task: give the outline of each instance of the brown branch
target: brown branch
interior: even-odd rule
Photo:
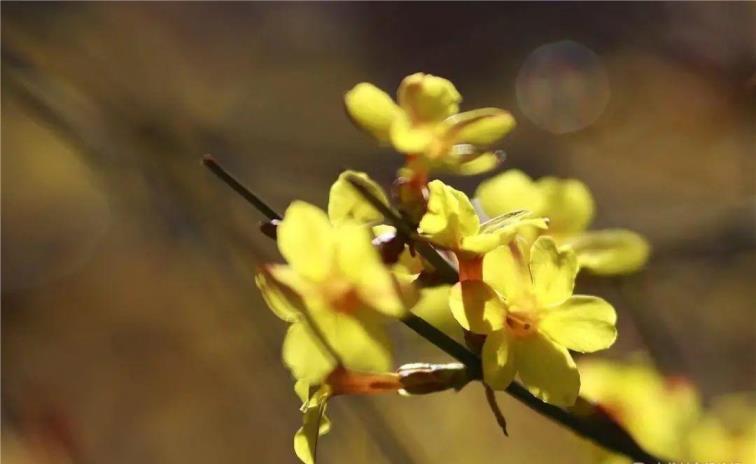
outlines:
[[[245,186],[219,164],[212,155],[207,154],[203,157],[202,162],[208,169],[247,201],[265,216],[268,220],[282,220],[281,216],[254,193],[250,189]]]

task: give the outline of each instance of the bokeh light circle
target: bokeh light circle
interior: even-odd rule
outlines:
[[[556,134],[570,133],[587,127],[596,121],[605,109],[610,97],[610,88],[608,78],[600,59],[593,51],[581,44],[570,40],[566,40],[543,45],[534,50],[525,61],[518,74],[516,82],[516,94],[519,107],[528,119],[541,128]]]

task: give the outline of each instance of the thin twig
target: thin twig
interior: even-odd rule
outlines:
[[[411,314],[401,319],[403,323],[422,337],[426,339],[455,359],[465,365],[470,377],[478,380],[482,378],[482,373],[480,361],[479,357],[468,350],[463,346],[423,319],[413,314]]]
[[[650,464],[669,461],[649,454],[618,424],[608,417],[603,417],[599,420],[593,420],[592,416],[576,416],[568,411],[544,402],[529,393],[526,388],[515,381],[507,387],[506,392],[534,411],[564,426],[579,435],[611,451],[627,456],[635,461]],[[464,364],[468,370],[471,378],[482,380],[481,358],[456,341],[417,316],[411,315],[401,321],[421,336]],[[401,232],[411,237],[416,235],[409,224],[376,198],[358,182],[351,182],[367,201],[382,212],[388,221]],[[234,190],[241,189],[247,193],[241,195],[246,199],[255,198],[250,202],[254,206],[263,205],[260,211],[273,220],[281,217],[260,199],[229,174],[213,159],[213,165],[229,176],[218,176],[226,182],[233,181],[233,185],[229,184]],[[426,249],[416,248],[419,253],[434,266],[438,266],[436,270],[446,275],[455,283],[458,279],[458,272],[429,245]],[[593,404],[581,397],[577,400],[589,406]],[[272,217],[265,212],[272,212],[277,217]]]
[[[486,399],[489,406],[495,418],[497,423],[506,437],[508,435],[506,419],[500,409],[496,400],[494,390],[489,386],[484,384],[485,394]]]
[[[202,161],[205,166],[225,183],[246,200],[267,218],[270,220],[279,220],[283,218],[274,210],[269,206],[257,195],[245,186],[217,162],[213,156],[208,154],[203,157]]]

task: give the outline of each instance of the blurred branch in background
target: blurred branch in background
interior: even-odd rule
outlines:
[[[125,154],[131,147],[115,142],[123,138],[123,134],[112,134],[112,128],[126,131],[126,143],[148,143],[141,156],[145,158],[160,153],[173,153],[190,150],[183,139],[187,134],[171,134],[169,129],[157,126],[145,138],[131,138],[128,134],[130,128],[138,129],[141,122],[138,109],[132,107],[138,120],[130,120],[128,112],[117,106],[112,108],[89,100],[86,95],[79,95],[65,83],[57,81],[42,73],[31,64],[18,58],[4,45],[3,50],[4,84],[13,95],[44,124],[55,131],[85,157],[95,171],[104,177],[99,180],[109,186],[109,190],[115,193],[124,192],[127,198],[113,198],[119,205],[128,209],[136,208],[136,214],[143,215],[145,209],[160,208],[154,217],[170,221],[160,226],[171,229],[184,222],[196,222],[198,218],[182,217],[217,209],[213,199],[203,198],[193,186],[186,185],[183,173],[156,161],[146,163],[154,165],[155,171],[138,172],[148,176],[147,181],[155,187],[153,192],[133,191],[134,177],[124,178],[123,174],[141,168],[131,165],[117,166],[123,161],[129,161],[133,153]],[[358,417],[384,451],[390,462],[411,462],[412,460],[378,411],[369,402],[357,402],[352,405]],[[205,227],[221,226],[219,231],[206,231],[204,236],[221,238],[225,243],[221,250],[246,247],[246,255],[255,250],[240,228],[228,228],[228,221],[221,220],[214,225],[206,222]],[[80,455],[66,452],[74,462],[85,462]],[[133,192],[144,196],[143,203],[133,197]],[[158,204],[149,204],[158,197],[165,208]],[[278,341],[271,341],[270,349],[275,351]],[[187,203],[186,197],[190,198],[197,204]],[[176,209],[183,204],[187,211]],[[197,131],[200,135],[204,131],[198,127]],[[190,139],[196,134],[188,134]]]

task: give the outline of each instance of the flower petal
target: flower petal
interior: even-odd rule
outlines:
[[[277,241],[280,252],[296,272],[309,279],[317,281],[325,279],[331,271],[333,263],[334,251],[333,230],[327,216],[323,211],[311,204],[300,201],[294,201],[287,209],[284,217],[277,229]]]
[[[541,215],[544,203],[543,195],[529,176],[519,170],[511,169],[481,183],[477,189],[475,194],[483,210],[489,217],[493,217],[519,210],[529,210],[535,215]]]
[[[576,179],[560,179],[552,177],[543,177],[536,182],[536,186],[541,192],[545,200],[544,210],[542,214],[550,219],[550,230],[556,234],[571,234],[584,231],[593,219],[594,211],[594,201],[590,191],[584,183]]]
[[[516,370],[515,354],[513,344],[505,330],[501,330],[492,333],[487,336],[482,349],[482,358],[483,374],[485,383],[495,390],[503,390],[507,388],[514,378]]]
[[[461,333],[460,327],[453,316],[450,307],[450,293],[452,286],[448,285],[440,285],[440,286],[421,288],[420,292],[420,297],[416,304],[411,309],[412,313],[425,320],[435,327],[451,337],[458,337]]]
[[[372,194],[384,204],[388,206],[388,200],[382,188],[365,173],[348,170],[341,174],[331,187],[329,195],[328,214],[331,224],[338,225],[345,221],[350,220],[362,223],[378,222],[383,220],[383,215],[372,206],[354,187],[346,178],[350,176],[356,176],[363,180],[363,184]]]
[[[568,351],[540,333],[536,333],[531,336],[517,339],[514,345],[518,374],[524,384],[533,395],[548,403],[562,407],[572,406],[576,401],[580,387],[580,380],[577,368]]]
[[[382,262],[378,252],[372,244],[369,229],[365,226],[353,223],[347,223],[338,228],[336,233],[337,243],[337,260],[341,274],[353,284],[357,293],[361,300],[371,307],[391,317],[402,317],[408,312],[400,297],[397,286],[389,270]]]
[[[347,112],[354,122],[363,129],[381,141],[388,141],[391,124],[401,111],[399,107],[386,92],[369,83],[364,82],[357,85],[344,95],[344,99]]]
[[[453,315],[462,327],[475,333],[486,334],[499,330],[503,327],[506,314],[506,309],[493,289],[483,282],[474,280],[468,280],[457,283],[452,287],[449,298],[449,305]]]
[[[504,296],[508,303],[512,304],[529,297],[533,290],[527,263],[527,255],[523,249],[523,244],[517,239],[505,246],[501,246],[486,254],[483,260],[483,280],[494,289]]]
[[[541,307],[553,306],[564,302],[572,293],[578,269],[577,259],[573,251],[569,248],[558,250],[553,239],[543,235],[535,241],[531,249],[530,260],[530,267],[536,299]]]
[[[475,255],[482,255],[489,252],[498,246],[502,245],[502,235],[497,233],[481,233],[468,237],[464,237],[460,246],[461,250],[469,252]]]
[[[499,245],[506,245],[514,238],[517,233],[524,229],[545,229],[549,226],[546,218],[536,218],[528,217],[532,214],[527,211],[521,210],[501,215],[489,220],[480,225],[480,233],[472,237],[466,237],[463,241],[462,249],[482,254],[488,252]]]
[[[601,298],[590,296],[577,295],[569,298],[558,307],[545,311],[539,324],[539,328],[553,340],[571,350],[582,352],[592,352],[608,348],[613,344],[617,337],[616,322],[616,312],[610,304]]]
[[[275,315],[281,319],[288,322],[293,322],[300,319],[304,304],[301,300],[301,296],[295,294],[294,290],[301,280],[299,276],[290,266],[280,265],[269,265],[255,274],[255,282],[268,306]]]
[[[498,232],[504,230],[508,231],[512,230],[516,231],[517,227],[530,226],[541,229],[548,229],[548,219],[541,217],[534,217],[530,211],[526,210],[517,210],[494,217],[481,224],[480,229],[481,232]]]
[[[421,154],[426,152],[429,148],[434,139],[434,132],[432,126],[424,125],[414,125],[406,113],[400,113],[394,120],[390,128],[390,139],[392,144],[397,151],[408,154]]]
[[[339,356],[347,369],[358,371],[377,372],[390,371],[392,362],[391,344],[382,324],[366,320],[362,320],[355,315],[341,313],[333,311],[312,312],[312,318],[321,332]]]
[[[454,147],[449,154],[443,157],[437,169],[443,171],[459,175],[476,175],[484,173],[496,168],[502,161],[502,157],[499,153],[493,152],[486,152],[477,154],[473,156],[462,158],[454,154]]]
[[[448,248],[455,249],[460,245],[463,238],[477,234],[479,227],[479,220],[474,208],[467,196],[462,192],[446,185],[437,179],[427,184],[430,192],[426,214],[421,219],[419,227],[421,233],[427,236],[435,243]]]
[[[462,100],[461,96],[455,87],[449,80],[433,75],[421,73],[415,73],[403,79],[398,90],[398,103],[416,122],[438,122],[459,111],[459,104]]]
[[[444,138],[451,144],[467,143],[477,146],[490,146],[512,130],[515,125],[515,120],[509,112],[496,108],[482,108],[453,115],[444,121],[445,131]]]
[[[600,275],[613,275],[631,273],[640,270],[646,263],[650,254],[650,246],[644,237],[632,231],[623,229],[605,229],[607,230],[588,231],[565,240],[565,244],[571,246],[576,252],[580,266]]]
[[[336,366],[336,362],[328,353],[326,349],[305,322],[295,322],[289,328],[284,340],[282,353],[284,362],[290,370],[296,379],[305,381],[311,384],[320,384]]]

